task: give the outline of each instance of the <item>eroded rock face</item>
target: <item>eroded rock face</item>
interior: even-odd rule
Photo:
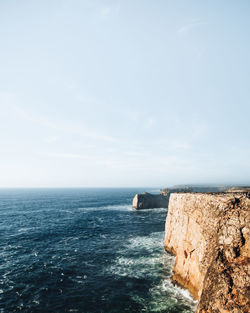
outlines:
[[[236,313],[248,312],[249,304],[249,298],[250,270],[249,266],[250,248],[250,233],[249,229],[250,213],[250,200],[248,194],[236,193],[209,194],[199,193],[179,193],[170,195],[168,214],[166,224],[165,249],[170,252],[176,255],[176,260],[173,272],[173,280],[185,287],[189,289],[192,294],[199,302],[196,313],[220,312],[225,313],[233,312]]]
[[[167,196],[165,196],[161,194],[156,195],[148,193],[144,192],[146,193],[140,194],[136,194],[133,200],[133,202],[132,207],[136,209],[141,209],[160,208],[167,208],[168,206],[169,198],[168,194]]]

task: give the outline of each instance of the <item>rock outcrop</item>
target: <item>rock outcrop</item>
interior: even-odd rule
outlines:
[[[132,207],[136,209],[141,209],[162,208],[167,208],[169,203],[169,198],[171,193],[182,192],[189,192],[193,190],[189,187],[185,186],[181,187],[174,188],[176,187],[174,187],[162,189],[160,194],[152,194],[145,192],[141,194],[136,194],[134,198],[133,199]]]
[[[142,194],[136,194],[133,200],[133,202],[132,207],[136,209],[141,209],[160,208],[167,208],[168,206],[169,199],[169,195],[166,196],[161,194],[154,194],[146,193],[146,192]]]
[[[177,256],[173,271],[173,281],[189,289],[191,293],[198,301],[197,313],[244,313],[249,312],[249,296],[250,274],[249,262],[250,252],[250,232],[249,228],[250,216],[250,199],[249,194],[239,193],[219,193],[215,194],[195,193],[178,193],[171,194],[169,203],[168,214],[166,222],[165,249]]]
[[[161,190],[160,194],[152,194],[145,192],[141,194],[136,194],[133,200],[132,207],[136,209],[140,209],[161,208],[167,208],[168,206],[170,194],[175,193],[187,193],[196,192],[200,193],[231,192],[231,189],[225,186],[202,186],[182,185],[178,185],[180,186],[175,186],[167,188]],[[250,187],[231,187],[233,191],[236,190],[236,192],[250,192]]]

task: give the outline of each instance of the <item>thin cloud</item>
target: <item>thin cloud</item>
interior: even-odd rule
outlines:
[[[207,23],[202,21],[199,19],[195,19],[191,21],[181,27],[177,30],[177,32],[179,35],[183,35],[186,34],[196,28],[202,25],[206,25]]]
[[[155,122],[154,118],[150,117],[148,117],[145,122],[145,127],[149,129],[149,128],[153,128],[151,127],[153,126]]]
[[[88,157],[83,155],[70,153],[45,153],[40,155],[43,157],[51,158],[68,159],[89,159]]]
[[[44,142],[46,143],[50,143],[48,144],[53,143],[54,143],[58,141],[58,137],[56,136],[50,136],[45,138],[44,137]]]
[[[104,17],[108,17],[106,16],[110,15],[111,11],[111,8],[109,7],[105,7],[107,8],[103,8],[101,11],[101,15]]]
[[[89,138],[95,140],[104,141],[114,143],[120,142],[118,139],[108,135],[102,134],[98,131],[91,129],[85,125],[80,125],[72,124],[62,120],[52,120],[47,117],[40,114],[36,114],[27,111],[19,105],[13,104],[8,104],[9,108],[11,109],[13,113],[18,114],[22,118],[26,120],[39,125],[43,127],[51,128],[57,131],[70,134],[71,135],[77,135],[81,137]]]
[[[100,14],[103,19],[106,19],[112,16],[117,16],[119,14],[120,10],[120,0],[116,5],[102,8],[100,11]]]

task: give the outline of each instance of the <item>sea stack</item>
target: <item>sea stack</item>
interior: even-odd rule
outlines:
[[[134,198],[133,199],[132,207],[135,209],[143,209],[162,208],[166,208],[168,207],[170,194],[176,192],[186,192],[191,191],[191,188],[187,186],[183,186],[181,187],[177,187],[165,188],[161,190],[160,194],[152,194],[145,192],[141,194],[136,194]]]
[[[173,280],[184,287],[189,289],[194,298],[198,300],[198,305],[196,313],[244,313],[249,312],[249,296],[250,274],[249,260],[250,256],[250,232],[249,228],[250,216],[250,198],[248,193],[213,193],[209,194],[201,193],[172,193],[170,196],[168,212],[166,223],[166,229],[164,246],[167,251],[177,256],[173,271]]]
[[[133,202],[132,207],[136,209],[142,209],[161,208],[166,208],[168,207],[169,199],[169,195],[157,194],[152,194],[144,192],[145,193],[140,194],[136,194],[133,200]]]

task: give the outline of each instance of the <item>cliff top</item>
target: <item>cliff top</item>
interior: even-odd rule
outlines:
[[[192,185],[179,185],[177,186],[163,188],[161,191],[162,194],[167,194],[175,192],[190,192],[207,193],[211,193],[236,192],[250,192],[250,186],[231,186],[233,185],[227,186],[216,186]]]

